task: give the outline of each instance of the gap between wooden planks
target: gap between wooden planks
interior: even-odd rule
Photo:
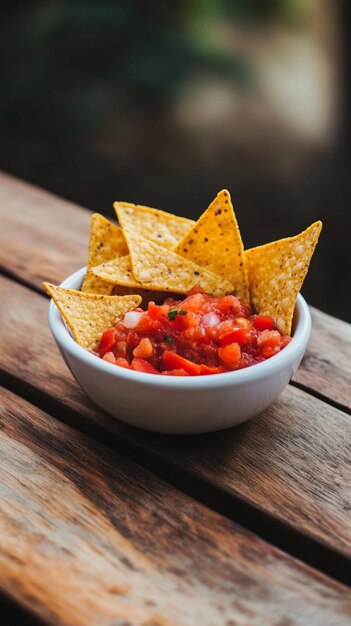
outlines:
[[[0,240],[0,264],[5,272],[37,289],[41,289],[41,284],[45,280],[58,284],[71,273],[86,264],[88,246],[90,214],[87,210],[27,183],[0,172],[0,215],[1,219]],[[311,342],[305,357],[294,378],[297,383],[320,395],[322,399],[329,400],[337,407],[351,411],[351,326],[312,308],[314,327]]]
[[[211,511],[130,461],[61,423],[7,390],[0,390],[0,485],[0,589],[31,610],[48,624],[55,626],[111,626],[120,623],[136,626],[180,626],[226,624],[279,624],[328,626],[332,624],[348,625],[351,608],[351,591],[291,558],[226,519]]]
[[[350,520],[350,492],[351,470],[346,442],[350,440],[351,426],[349,417],[338,410],[303,392],[290,386],[270,408],[248,423],[229,431],[194,437],[172,437],[160,436],[128,427],[108,417],[91,403],[69,373],[52,339],[47,322],[47,300],[29,289],[1,276],[0,287],[3,305],[0,312],[1,339],[0,370],[14,382],[14,389],[22,393],[27,386],[37,394],[36,403],[48,406],[51,412],[85,431],[92,425],[109,433],[106,437],[109,446],[117,445],[122,452],[132,456],[192,495],[258,532],[264,537],[344,581],[342,567],[350,563],[351,549]],[[284,527],[294,531],[299,536],[284,536]]]

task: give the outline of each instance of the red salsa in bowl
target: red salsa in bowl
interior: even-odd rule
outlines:
[[[97,349],[98,355],[104,360],[131,370],[163,375],[180,376],[192,376],[222,373],[244,368],[266,360],[281,351],[290,342],[291,337],[281,335],[276,328],[272,317],[252,314],[250,306],[231,294],[219,297],[204,294],[200,288],[194,287],[184,299],[167,298],[161,306],[149,301],[146,312],[140,308],[128,312],[121,321],[104,332]]]

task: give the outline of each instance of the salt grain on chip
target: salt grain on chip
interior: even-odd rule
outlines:
[[[110,327],[122,319],[127,312],[139,306],[141,299],[140,295],[120,296],[110,296],[98,294],[86,293],[79,291],[63,288],[47,283],[43,283],[43,287],[54,301],[64,319],[69,327],[77,343],[86,349],[93,350],[100,339],[103,332]]]

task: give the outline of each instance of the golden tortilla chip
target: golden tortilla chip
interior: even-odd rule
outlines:
[[[91,273],[91,268],[102,263],[124,255],[128,254],[128,249],[120,228],[101,215],[96,213],[91,216],[91,222],[88,263],[86,275],[81,288],[82,292],[96,293],[110,295],[113,287],[107,283],[100,280]]]
[[[172,249],[191,227],[195,221],[186,218],[177,216],[157,209],[125,202],[115,202],[114,206],[119,223],[123,230],[127,230],[132,231],[167,248]]]
[[[43,287],[54,301],[64,319],[72,332],[73,336],[79,345],[87,349],[93,350],[100,339],[103,332],[108,328],[112,326],[124,317],[125,313],[139,306],[141,299],[140,295],[120,296],[109,296],[98,294],[84,293],[80,291],[62,288],[53,285],[48,283],[43,283]]]
[[[308,270],[309,264],[318,240],[322,226],[322,222],[318,221],[296,236],[283,239],[245,251],[245,255],[248,266],[249,284],[252,304],[258,314],[272,316],[275,320],[278,330],[283,334],[290,334],[296,299]]]
[[[219,295],[232,291],[232,284],[226,279],[188,260],[165,248],[130,231],[123,231],[129,250],[133,273],[136,279],[146,287],[151,282],[150,288],[157,289],[162,286],[167,286],[167,290],[172,290],[177,293],[187,293],[196,283],[207,293]]]
[[[122,295],[130,293],[134,293],[139,294],[142,298],[142,304],[145,305],[151,300],[162,304],[165,296],[165,291],[170,296],[176,292],[171,292],[164,286],[156,288],[153,287],[149,289],[135,279],[132,268],[130,255],[108,262],[92,269],[93,274],[110,284],[113,290],[111,294],[117,294]]]
[[[247,271],[242,240],[228,190],[221,190],[207,209],[175,248],[174,252],[228,280],[233,286],[234,293],[245,301],[249,302],[249,291]]]
[[[116,284],[159,291],[168,291],[185,294],[195,285],[199,285],[206,293],[221,295],[231,292],[233,288],[230,282],[155,243],[129,231],[124,232],[131,255],[105,263],[92,270],[95,275],[104,280]]]

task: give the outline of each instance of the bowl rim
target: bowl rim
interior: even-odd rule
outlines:
[[[280,352],[267,360],[239,370],[206,376],[194,376],[190,377],[182,376],[164,376],[130,370],[105,361],[98,357],[79,345],[72,336],[67,328],[59,311],[52,299],[49,306],[49,324],[53,335],[60,348],[86,365],[95,368],[99,371],[124,380],[151,386],[179,389],[198,389],[234,386],[268,377],[277,373],[289,364],[294,362],[299,355],[303,354],[311,334],[312,322],[310,310],[302,295],[298,293],[296,305],[297,320],[292,341]],[[70,275],[60,284],[60,287],[75,289],[74,285],[82,282],[87,267],[83,267]]]

